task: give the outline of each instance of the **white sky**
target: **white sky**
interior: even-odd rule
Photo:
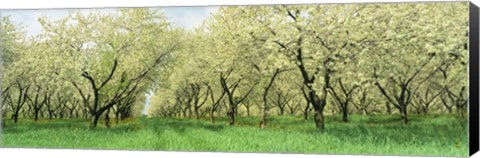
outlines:
[[[83,13],[87,13],[91,11],[103,11],[107,12],[115,10],[114,8],[108,8],[106,9],[54,9],[32,10],[2,10],[1,13],[2,16],[9,16],[12,21],[17,24],[21,24],[25,26],[28,34],[31,35],[35,35],[40,34],[42,30],[41,26],[38,22],[37,19],[42,16],[47,16],[53,19],[59,19],[68,15],[68,12],[81,10]],[[218,7],[210,6],[203,6],[201,7],[161,7],[161,9],[174,25],[181,26],[190,29],[196,27],[212,13],[218,9]]]

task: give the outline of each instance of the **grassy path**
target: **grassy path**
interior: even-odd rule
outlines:
[[[117,149],[148,150],[203,151],[254,152],[304,153],[329,154],[407,155],[438,156],[465,156],[468,152],[468,145],[467,122],[446,116],[439,117],[431,116],[425,118],[412,116],[410,125],[402,125],[396,116],[351,116],[351,123],[341,123],[339,118],[327,117],[326,131],[319,131],[313,128],[313,122],[304,120],[300,117],[277,117],[270,120],[268,128],[262,130],[257,128],[258,118],[251,117],[238,119],[237,127],[228,127],[225,119],[220,118],[215,125],[205,120],[196,120],[164,118],[141,118],[125,122],[110,129],[101,128],[94,130],[88,129],[88,120],[61,120],[41,121],[36,123],[29,120],[20,120],[20,124],[14,125],[8,122],[2,133],[2,147],[9,147],[74,148]]]

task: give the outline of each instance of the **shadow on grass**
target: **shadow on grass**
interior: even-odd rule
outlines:
[[[15,123],[11,120],[2,120],[2,124],[3,124],[2,128],[3,132],[8,133],[14,133],[18,134],[28,132],[30,132],[41,129],[44,130],[67,129],[77,128],[80,129],[88,129],[88,121],[84,119],[69,119],[65,120],[59,119],[40,119],[37,121],[32,120],[28,119],[21,119],[16,123]]]
[[[168,118],[164,119],[154,118],[150,119],[146,118],[139,118],[138,120],[134,120],[122,122],[115,124],[115,122],[111,122],[112,128],[106,128],[103,121],[99,121],[96,129],[89,129],[89,120],[85,119],[68,119],[64,120],[58,119],[48,120],[48,119],[36,121],[24,119],[20,120],[16,123],[14,123],[10,120],[6,120],[2,121],[2,131],[7,133],[11,133],[20,134],[34,131],[39,130],[46,130],[55,131],[75,129],[84,130],[90,132],[101,132],[118,133],[133,132],[147,129],[152,130],[156,132],[162,132],[166,130],[174,130],[175,132],[182,133],[192,129],[203,129],[217,132],[223,130],[226,126],[223,122],[219,122],[215,124],[201,120],[199,121],[195,120],[183,119],[172,119]]]
[[[142,125],[147,126],[152,129],[156,132],[162,132],[166,130],[172,130],[178,133],[183,133],[189,130],[196,129],[203,129],[216,132],[223,130],[226,126],[227,125],[219,124],[222,122],[216,123],[218,124],[213,124],[209,122],[205,122],[204,120],[191,120],[187,119],[169,118],[153,118],[149,119],[143,119],[140,121]]]

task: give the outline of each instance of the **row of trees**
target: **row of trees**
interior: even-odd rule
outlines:
[[[80,12],[72,13],[60,20],[50,20],[47,16],[38,19],[44,29],[40,35],[33,37],[26,37],[25,32],[21,27],[12,24],[8,16],[2,17],[2,46],[3,71],[2,86],[2,108],[3,116],[11,115],[11,119],[16,123],[21,114],[25,117],[31,117],[36,121],[40,117],[47,115],[51,118],[78,117],[86,117],[91,119],[91,128],[95,128],[101,116],[105,116],[105,121],[108,127],[110,123],[110,115],[114,115],[117,120],[126,118],[136,114],[142,109],[135,105],[143,105],[145,101],[145,93],[151,89],[156,83],[155,76],[158,76],[174,52],[179,49],[183,31],[172,27],[166,20],[162,13],[154,9],[120,9],[113,13],[92,13],[85,15]]]
[[[188,31],[171,25],[158,9],[119,9],[113,13],[72,13],[61,20],[51,20],[45,17],[39,19],[44,31],[36,37],[26,37],[24,29],[20,26],[12,24],[8,17],[2,17],[0,46],[3,60],[2,105],[3,117],[10,116],[15,123],[22,116],[36,120],[40,117],[59,118],[72,118],[81,117],[91,119],[91,128],[95,128],[102,115],[109,128],[111,115],[119,120],[139,114],[144,105],[146,92],[155,92],[151,102],[150,115],[169,117],[208,118],[214,123],[217,116],[228,116],[230,125],[235,125],[235,118],[243,111],[248,116],[252,115],[261,116],[260,126],[265,127],[269,116],[275,111],[280,115],[287,113],[294,115],[303,114],[306,120],[311,112],[317,128],[325,129],[324,116],[330,110],[343,116],[343,121],[348,122],[348,114],[391,114],[396,108],[404,123],[408,123],[408,112],[425,113],[442,113],[456,111],[462,118],[466,110],[467,96],[468,2],[447,3],[350,4],[338,5],[295,5],[222,7],[207,19],[196,30]]]
[[[180,52],[170,78],[164,82],[172,83],[158,89],[151,103],[157,108],[150,111],[155,115],[174,117],[209,117],[213,123],[215,116],[227,116],[232,126],[235,122],[235,117],[241,108],[247,117],[253,110],[255,115],[262,116],[260,122],[262,128],[266,125],[268,115],[272,115],[274,110],[281,116],[287,111],[294,115],[302,113],[307,119],[309,113],[313,111],[313,117],[317,128],[324,129],[324,111],[341,114],[344,122],[348,122],[348,115],[353,112],[361,114],[390,114],[395,110],[400,114],[402,122],[408,123],[408,112],[414,112],[418,114],[437,113],[451,113],[454,107],[462,118],[466,111],[467,95],[468,8],[466,3],[437,3],[413,4],[403,3],[401,4],[379,4],[256,6],[222,7],[189,36],[189,49]]]

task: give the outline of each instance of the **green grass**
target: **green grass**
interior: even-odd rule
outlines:
[[[97,129],[93,130],[88,129],[88,120],[56,120],[35,122],[28,120],[21,120],[16,126],[7,121],[6,127],[2,129],[2,147],[76,148],[101,149],[165,150],[174,151],[211,151],[244,152],[296,153],[335,154],[402,155],[429,156],[467,156],[468,148],[467,122],[448,116],[431,116],[425,117],[411,116],[411,122],[407,125],[401,124],[397,116],[351,116],[349,124],[341,122],[339,117],[327,117],[326,129],[322,131],[315,129],[312,120],[305,121],[300,117],[280,117],[270,118],[267,129],[257,129],[258,118],[252,117],[237,117],[237,127],[228,127],[226,118],[219,118],[215,125],[206,120],[196,120],[165,118],[141,118],[124,122],[110,129],[105,128],[101,126]]]

